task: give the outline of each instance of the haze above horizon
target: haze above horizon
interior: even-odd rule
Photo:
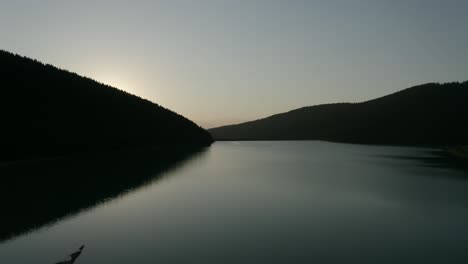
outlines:
[[[20,0],[0,3],[0,21],[1,49],[40,60],[111,85],[155,102],[188,117],[206,128],[255,119],[309,105],[337,102],[356,102],[375,98],[412,86],[429,82],[467,81],[468,66],[467,1],[404,0],[314,1],[282,1],[278,0],[226,1],[205,0],[143,1],[32,1]]]

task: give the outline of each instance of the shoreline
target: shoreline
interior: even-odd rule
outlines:
[[[461,160],[468,161],[468,145],[466,145],[464,146],[450,147],[446,149],[446,151],[449,155],[453,157]]]

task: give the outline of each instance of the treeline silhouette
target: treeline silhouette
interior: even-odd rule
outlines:
[[[166,147],[176,145],[186,145],[205,146],[212,143],[212,139],[208,132],[184,117],[147,100],[109,86],[50,65],[4,51],[0,51],[0,71],[1,75],[0,110],[2,114],[0,134],[0,160],[25,158],[37,156],[52,156],[79,152],[104,151],[145,146],[157,146]]]
[[[285,113],[275,115],[262,119],[245,123],[209,129],[209,131],[216,140],[324,140],[353,143],[374,144],[443,145],[459,145],[468,143],[468,82],[459,83],[455,82],[443,84],[430,83],[410,88],[376,99],[360,103],[343,103],[320,105],[301,108]]]

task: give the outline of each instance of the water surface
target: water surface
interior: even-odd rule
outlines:
[[[209,149],[175,168],[162,173],[165,177],[160,177],[124,194],[5,241],[0,244],[0,263],[55,263],[85,243],[85,250],[75,263],[91,264],[122,263],[260,263],[467,263],[468,256],[468,172],[439,163],[430,148],[368,146],[311,141],[307,142],[217,142]]]

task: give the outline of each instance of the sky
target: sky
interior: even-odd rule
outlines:
[[[148,99],[187,117],[206,128],[252,120],[301,107],[325,103],[364,101],[416,85],[429,82],[468,81],[468,0],[322,0],[224,0],[108,1],[18,0],[12,1],[0,0],[0,48],[72,71]]]

